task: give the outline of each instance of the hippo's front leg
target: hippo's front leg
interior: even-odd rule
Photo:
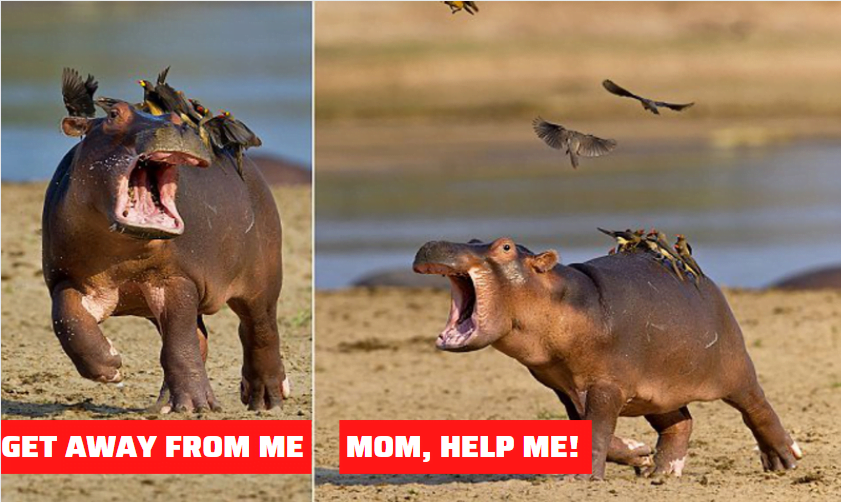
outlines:
[[[623,465],[632,466],[639,473],[645,468],[652,464],[651,456],[652,452],[651,448],[645,444],[631,439],[621,438],[613,435],[610,444],[607,455],[607,461]],[[555,392],[564,406],[570,420],[581,420],[582,418],[572,399],[562,391],[556,389]]]
[[[121,357],[111,343],[102,333],[98,325],[98,321],[85,307],[83,302],[84,294],[67,283],[62,283],[52,290],[52,318],[54,331],[64,350],[71,359],[82,377],[105,383],[117,383],[123,379],[119,369],[121,365]]]
[[[624,403],[623,395],[620,389],[612,384],[595,384],[587,390],[585,405],[585,411],[583,419],[592,421],[592,475],[579,477],[594,479],[603,479],[605,474],[606,461],[620,412]]]
[[[205,369],[200,344],[196,334],[198,329],[197,323],[199,298],[196,287],[192,282],[185,279],[169,280],[164,287],[153,287],[149,293],[151,306],[158,316],[157,322],[160,328],[162,339],[161,363],[164,371],[164,386],[169,389],[169,403],[158,403],[161,412],[166,413],[170,411],[183,412],[211,410],[218,410],[219,406],[213,394]]]

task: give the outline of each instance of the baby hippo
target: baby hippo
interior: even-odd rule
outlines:
[[[538,381],[556,392],[571,419],[592,420],[592,478],[603,479],[607,460],[644,468],[647,475],[680,475],[685,463],[692,426],[688,403],[721,399],[738,409],[758,442],[763,468],[774,471],[794,468],[802,453],[763,394],[737,322],[722,292],[706,277],[697,282],[680,280],[649,253],[622,253],[600,257],[582,264],[560,265],[555,250],[536,254],[504,237],[489,244],[473,241],[466,244],[436,241],[425,244],[417,253],[413,267],[417,273],[448,275],[453,290],[449,321],[435,343],[439,349],[457,352],[477,350],[490,345],[526,366]],[[613,435],[619,417],[644,416],[659,435],[651,466],[648,447]]]

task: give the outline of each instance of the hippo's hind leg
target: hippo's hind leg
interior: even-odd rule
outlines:
[[[206,363],[208,351],[208,331],[203,321],[202,316],[197,316],[197,323],[198,327],[197,334],[203,364]],[[165,380],[162,384],[158,399],[155,405],[151,406],[148,411],[157,413],[162,411],[170,404],[171,394]],[[149,321],[153,323],[161,336],[163,336],[157,319],[149,317]]]
[[[613,435],[611,439],[607,455],[607,461],[623,465],[633,466],[637,472],[641,472],[642,468],[650,466],[652,462],[651,457],[652,451],[650,447],[643,443],[633,440],[626,439]],[[579,413],[571,399],[561,391],[555,390],[556,393],[566,409],[568,417],[573,420],[580,420],[581,418]]]
[[[802,457],[802,452],[797,444],[784,429],[778,416],[765,397],[764,393],[754,377],[752,385],[725,398],[724,401],[740,411],[745,423],[752,432],[758,443],[762,465],[765,470],[778,471],[796,468],[796,461]]]
[[[52,318],[54,331],[64,349],[76,367],[81,376],[95,381],[107,383],[116,383],[122,380],[120,371],[121,357],[111,343],[102,333],[98,325],[98,321],[85,307],[83,303],[84,295],[78,290],[67,284],[61,284],[52,291]]]
[[[280,350],[280,340],[276,318],[277,304],[277,294],[272,298],[242,299],[231,299],[229,305],[240,319],[239,334],[243,348],[243,362],[241,388],[241,401],[248,406],[249,410],[268,410],[282,405],[283,399],[289,397],[290,390]]]
[[[661,475],[668,475],[681,476],[688,452],[689,441],[692,430],[692,418],[686,406],[672,412],[654,415],[646,415],[645,417],[658,434],[658,438],[654,460],[654,466],[646,474],[654,476]]]

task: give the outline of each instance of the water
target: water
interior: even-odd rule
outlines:
[[[48,180],[62,156],[77,140],[60,135],[59,124],[65,113],[60,93],[60,77],[63,66],[74,67],[84,74],[93,73],[100,83],[98,95],[117,97],[138,103],[143,91],[135,82],[142,77],[153,81],[160,70],[171,64],[168,82],[191,97],[196,97],[214,111],[223,107],[248,124],[263,139],[263,146],[255,152],[280,156],[309,167],[311,163],[311,4],[307,2],[167,4],[142,2],[137,4],[83,3],[2,5],[2,181]]]
[[[708,275],[722,284],[739,287],[761,287],[790,273],[816,266],[841,263],[841,144],[800,144],[775,148],[728,151],[704,150],[684,154],[647,152],[612,156],[609,172],[592,162],[573,172],[565,166],[546,171],[536,169],[482,176],[479,170],[463,175],[407,175],[343,176],[317,175],[316,284],[318,288],[340,288],[373,271],[398,268],[409,270],[416,250],[427,240],[467,241],[472,238],[488,240],[507,235],[535,250],[557,249],[565,263],[583,261],[606,253],[612,241],[595,230],[597,226],[613,229],[656,227],[672,236],[678,232],[688,235],[697,259]]]

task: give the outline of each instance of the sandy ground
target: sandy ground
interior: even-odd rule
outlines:
[[[434,349],[434,339],[445,323],[450,293],[428,290],[352,289],[317,294],[316,378],[317,386],[316,496],[318,500],[562,500],[584,497],[607,500],[828,500],[841,489],[840,445],[841,377],[841,293],[726,292],[740,323],[766,395],[806,454],[797,470],[783,475],[763,473],[752,436],[735,410],[720,402],[690,404],[695,421],[689,459],[683,477],[656,486],[648,479],[635,477],[633,469],[608,463],[607,482],[581,483],[548,476],[410,475],[368,476],[339,476],[338,471],[338,419],[562,419],[566,415],[553,393],[533,380],[523,366],[492,349],[465,354],[444,353]],[[621,419],[618,433],[653,445],[656,436],[643,419]]]
[[[476,15],[451,14],[441,2],[316,2],[316,142],[318,165],[315,175],[406,170],[446,172],[556,164],[557,156],[535,138],[530,122],[538,115],[576,130],[618,140],[620,153],[650,149],[687,151],[692,148],[723,149],[774,146],[792,141],[841,137],[841,97],[836,88],[841,75],[841,31],[837,30],[841,4],[804,2],[528,2],[487,2]],[[697,103],[682,114],[665,111],[659,117],[644,111],[637,102],[611,95],[600,86],[605,77],[649,98]]]
[[[41,272],[40,219],[45,184],[2,184],[2,419],[152,419],[167,418],[145,413],[144,408],[154,403],[163,378],[159,362],[160,340],[153,326],[143,319],[124,317],[108,319],[102,329],[113,340],[123,356],[124,387],[120,388],[95,383],[82,379],[62,350],[51,329],[49,296]],[[278,319],[282,337],[282,348],[293,394],[281,411],[256,414],[248,411],[239,401],[241,347],[237,333],[238,319],[227,307],[205,320],[210,332],[207,369],[215,393],[224,411],[200,416],[167,416],[172,418],[251,419],[310,419],[312,403],[311,376],[311,189],[307,187],[274,189],[284,227],[284,285],[279,304]],[[174,483],[171,476],[123,476],[116,478],[105,476],[13,476],[3,475],[4,500],[37,500],[48,494],[50,498],[111,500],[132,492],[144,499],[162,498],[185,493],[210,496],[214,500],[233,500],[232,483],[243,489],[236,494],[267,500],[283,499],[292,494],[309,501],[310,476],[184,476]],[[93,486],[114,478],[121,481],[101,490]]]
[[[487,2],[477,15],[450,14],[444,4],[428,2],[390,2],[383,4],[366,2],[316,3],[316,87],[319,128],[328,120],[364,120],[384,118],[493,121],[503,117],[531,118],[535,112],[568,119],[634,117],[644,113],[638,104],[609,95],[599,84],[607,77],[643,96],[666,100],[697,101],[691,117],[833,117],[841,110],[841,99],[836,91],[841,65],[836,55],[841,45],[838,23],[841,4],[814,2],[738,2],[716,3],[690,2]]]

